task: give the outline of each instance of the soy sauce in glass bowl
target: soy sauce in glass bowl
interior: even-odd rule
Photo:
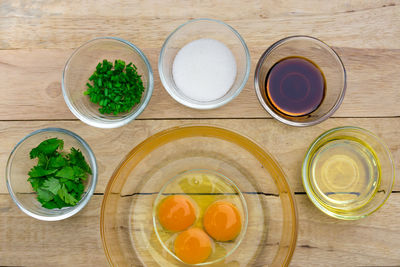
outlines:
[[[283,39],[270,46],[263,54],[260,58],[256,68],[255,75],[254,84],[257,96],[262,107],[274,118],[286,124],[294,126],[309,126],[317,124],[327,119],[338,109],[343,100],[346,88],[346,72],[343,64],[339,56],[333,49],[323,42],[315,38],[307,36],[292,36]]]

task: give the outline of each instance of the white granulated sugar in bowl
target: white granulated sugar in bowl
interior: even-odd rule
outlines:
[[[235,57],[229,48],[221,42],[213,39],[198,39],[187,44],[182,48],[178,52],[174,59],[172,71],[174,80],[176,85],[182,93],[191,99],[199,101],[211,101],[216,100],[222,97],[229,91],[235,80],[237,71]]]

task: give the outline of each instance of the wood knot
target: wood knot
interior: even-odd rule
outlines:
[[[60,96],[61,94],[61,83],[59,82],[52,82],[47,86],[46,91],[47,95],[51,98],[56,98]]]

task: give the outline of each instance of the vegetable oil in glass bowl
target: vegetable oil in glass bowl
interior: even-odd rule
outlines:
[[[328,215],[339,219],[352,220],[363,218],[380,208],[387,199],[391,191],[394,180],[394,167],[390,152],[382,141],[372,133],[361,128],[346,126],[332,129],[324,133],[313,142],[308,151],[303,163],[302,172],[303,184],[310,200],[322,211]]]
[[[352,210],[360,208],[368,202],[374,195],[379,184],[380,178],[380,170],[379,161],[375,155],[375,153],[367,144],[360,140],[344,137],[343,139],[329,140],[320,147],[315,153],[311,159],[310,164],[310,182],[314,193],[319,197],[321,204],[333,210],[337,209]]]

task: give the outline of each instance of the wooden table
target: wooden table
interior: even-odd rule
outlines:
[[[105,187],[114,169],[128,151],[149,136],[163,129],[190,122],[212,123],[236,130],[252,138],[273,154],[283,167],[296,198],[299,214],[299,230],[297,246],[291,266],[400,266],[400,181],[396,180],[392,194],[382,209],[367,218],[357,221],[339,221],[323,214],[308,200],[301,183],[300,168],[303,156],[310,142],[324,131],[336,126],[351,125],[359,126],[373,131],[387,143],[393,155],[397,174],[400,170],[400,3],[393,0],[321,1],[317,0],[299,1],[255,1],[241,0],[219,1],[123,1],[93,0],[47,1],[1,0],[0,6],[0,169],[4,172],[9,153],[18,141],[33,130],[50,126],[61,127],[72,130],[87,140],[97,156],[100,175],[95,195],[84,210],[72,218],[57,222],[44,222],[33,219],[22,213],[12,201],[7,191],[4,178],[0,180],[0,266],[106,266],[107,262],[103,252],[99,231],[100,207]],[[289,127],[272,119],[259,104],[253,88],[253,75],[256,62],[264,50],[274,42],[286,36],[299,34],[310,35],[321,39],[333,47],[342,58],[348,73],[348,89],[343,103],[333,117],[318,125],[307,128]],[[77,120],[65,105],[61,92],[61,73],[67,59],[74,49],[86,41],[99,36],[117,36],[131,41],[145,52],[153,67],[155,82],[154,93],[149,105],[137,120],[122,128],[110,130],[93,128]],[[245,88],[235,100],[223,107],[208,111],[193,110],[176,103],[162,87],[157,70],[158,53],[167,35],[181,23],[200,16],[223,20],[238,30],[248,44],[252,59],[251,75]]]

